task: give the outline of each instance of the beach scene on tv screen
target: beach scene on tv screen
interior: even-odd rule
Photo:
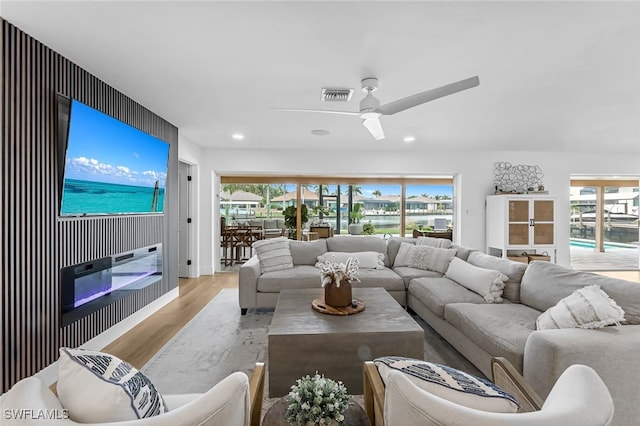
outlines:
[[[163,211],[169,144],[74,100],[72,104],[64,172],[64,180],[61,211],[61,215],[123,214],[158,213]]]

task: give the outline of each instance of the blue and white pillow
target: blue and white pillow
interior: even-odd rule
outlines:
[[[410,381],[420,388],[432,394],[452,402],[474,409],[491,412],[514,413],[520,408],[520,403],[512,396],[493,383],[487,380],[444,365],[403,357],[389,356],[375,359],[374,362],[377,367],[383,381],[387,384],[387,376],[390,370],[396,370],[406,374]]]
[[[64,408],[68,410],[71,419],[80,423],[103,423],[133,420],[155,416],[167,411],[162,397],[147,377],[129,364],[110,354],[82,349],[60,348],[57,389],[58,397]]]

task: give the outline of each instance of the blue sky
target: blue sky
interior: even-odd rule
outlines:
[[[419,196],[423,194],[427,194],[432,197],[436,195],[447,195],[452,198],[453,194],[453,185],[407,185],[407,198],[414,195]],[[383,195],[400,195],[400,185],[367,184],[363,185],[359,185],[362,191],[362,195],[366,197],[373,197],[373,192],[379,190]],[[329,185],[329,193],[333,193],[335,191],[336,185]],[[295,185],[287,185],[287,190],[291,191],[295,190]],[[316,191],[316,186],[312,185],[311,190]],[[344,190],[345,186],[340,190]]]
[[[157,179],[161,188],[165,186],[169,145],[162,141],[74,100],[72,106],[65,170],[65,178],[139,186],[154,186]]]

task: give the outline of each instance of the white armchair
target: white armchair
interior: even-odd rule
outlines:
[[[496,413],[469,408],[434,395],[418,387],[404,374],[398,371],[390,371],[387,376],[386,388],[373,363],[365,363],[364,377],[366,409],[373,426],[401,426],[426,425],[467,426],[497,426],[508,425],[531,426],[537,425],[554,426],[602,426],[611,424],[614,411],[613,399],[604,383],[592,368],[582,365],[572,365],[560,376],[545,401],[539,406],[540,400],[518,376],[509,376],[514,371],[505,359],[494,360],[494,382],[508,392],[512,392],[528,412],[508,413]],[[508,379],[504,386],[501,380]],[[496,377],[496,366],[500,373]]]
[[[158,416],[137,420],[107,423],[93,423],[92,426],[173,426],[236,425],[240,426],[259,425],[264,382],[264,364],[257,363],[250,380],[246,374],[240,372],[232,373],[204,394],[162,395],[169,411]],[[0,414],[3,426],[49,425],[54,426],[72,426],[81,424],[65,418],[63,408],[55,394],[36,377],[28,377],[15,384],[2,399]]]

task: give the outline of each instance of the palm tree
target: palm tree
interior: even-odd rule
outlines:
[[[320,196],[320,188],[322,188],[322,194],[328,194],[328,189],[329,189],[327,185],[315,185],[315,190],[313,191],[317,194],[316,195]]]
[[[378,197],[382,196],[382,192],[379,190],[377,189],[372,192],[372,195],[377,198]]]
[[[352,194],[361,195],[363,194],[361,186],[357,185],[351,185],[352,190]]]

